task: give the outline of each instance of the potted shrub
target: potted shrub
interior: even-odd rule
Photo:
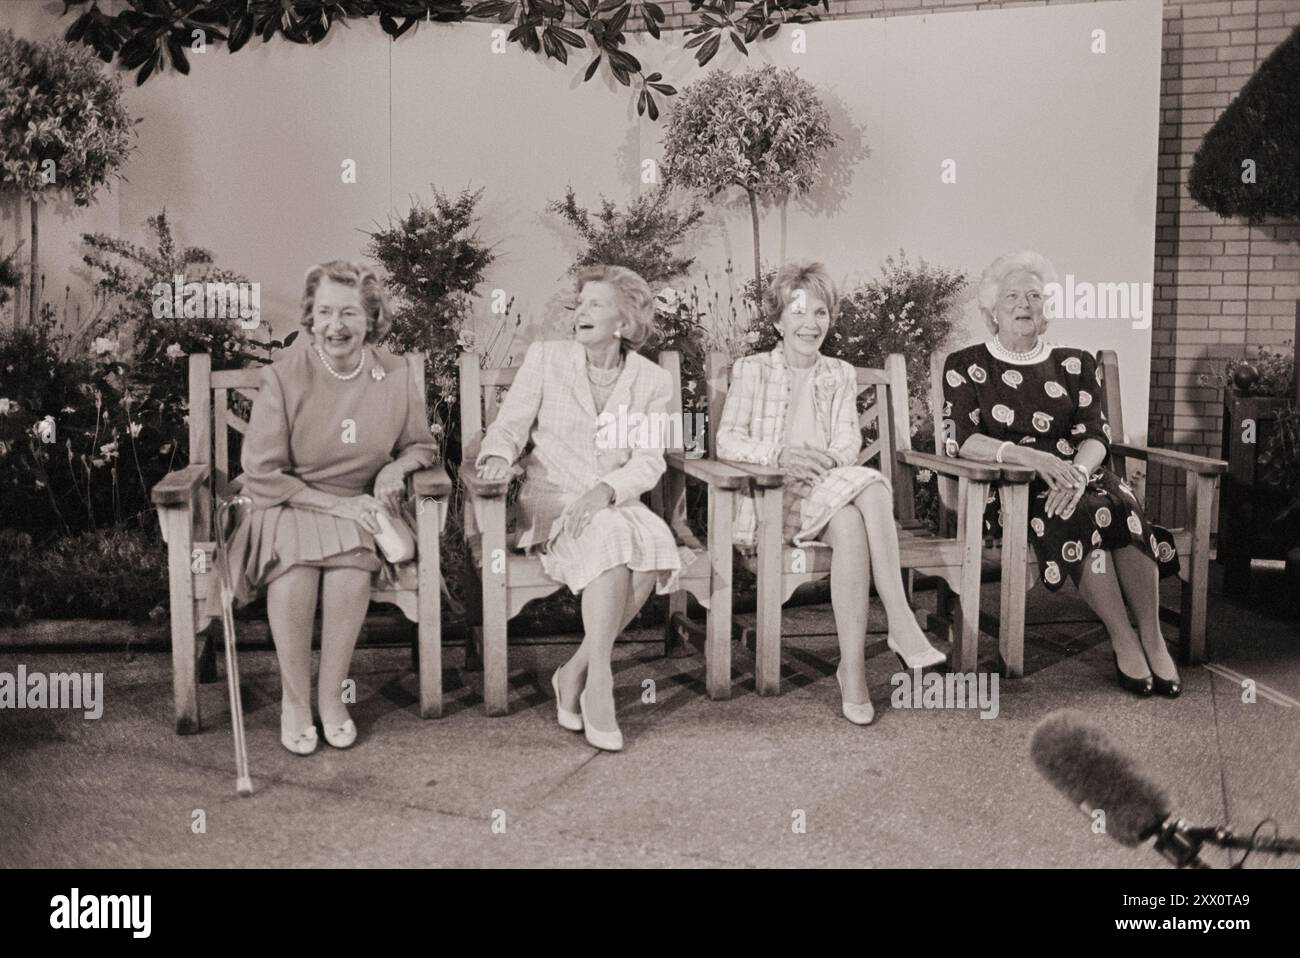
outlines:
[[[1285,477],[1286,455],[1275,448],[1284,433],[1282,417],[1293,411],[1296,382],[1293,353],[1261,349],[1255,358],[1230,360],[1224,367],[1200,378],[1201,384],[1224,389],[1222,449],[1230,469],[1221,484],[1219,534],[1216,556],[1225,567],[1225,593],[1240,596],[1249,591],[1250,559],[1281,559],[1295,543],[1297,531],[1288,519],[1294,512]]]

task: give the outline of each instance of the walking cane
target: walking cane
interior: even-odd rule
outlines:
[[[236,495],[223,499],[218,506],[216,519],[217,549],[216,563],[219,579],[224,635],[225,654],[237,775],[236,791],[242,796],[250,796],[253,792],[245,740],[236,647],[233,610],[233,594],[227,562],[226,535],[227,513],[234,508],[238,519],[238,509],[251,507],[251,500],[245,496]]]

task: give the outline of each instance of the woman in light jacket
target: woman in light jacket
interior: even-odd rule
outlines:
[[[585,638],[576,652],[552,677],[559,725],[583,733],[593,746],[616,752],[624,742],[615,720],[611,660],[612,644],[656,588],[660,594],[672,592],[683,560],[668,525],[638,500],[655,486],[665,469],[664,440],[657,428],[611,428],[620,424],[665,423],[672,387],[671,374],[636,351],[652,335],[653,297],[645,280],[627,268],[600,265],[583,269],[577,274],[576,340],[532,343],[496,418],[484,436],[475,466],[483,479],[505,479],[531,439],[534,448],[522,464],[525,476],[516,505],[519,548],[537,553],[547,574],[580,595]]]
[[[782,338],[776,349],[737,360],[717,436],[718,457],[776,467],[785,471],[783,540],[801,547],[831,546],[831,598],[842,655],[836,676],[842,691],[842,713],[854,724],[868,725],[874,717],[865,675],[865,639],[868,622],[869,577],[874,560],[876,588],[888,617],[888,645],[907,669],[935,666],[947,658],[928,643],[905,596],[890,486],[881,471],[855,464],[861,445],[855,369],[845,361],[822,355],[819,349],[838,313],[839,298],[833,282],[821,263],[791,263],[781,269],[765,295],[765,319],[775,325]],[[754,546],[756,523],[752,500],[743,498],[735,527],[735,539],[740,546]]]

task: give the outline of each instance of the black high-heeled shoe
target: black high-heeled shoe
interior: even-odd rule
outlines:
[[[1155,692],[1165,697],[1171,698],[1175,698],[1179,696],[1182,690],[1182,685],[1181,678],[1175,669],[1175,677],[1170,680],[1163,679],[1153,673],[1152,680],[1152,685]]]
[[[1148,697],[1152,695],[1154,684],[1154,675],[1149,675],[1140,679],[1127,675],[1119,667],[1117,654],[1113,654],[1117,681],[1121,688],[1140,697]]]

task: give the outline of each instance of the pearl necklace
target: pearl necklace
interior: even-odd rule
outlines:
[[[1033,347],[1026,351],[1022,352],[1011,350],[1003,346],[996,337],[986,341],[986,347],[994,357],[1008,363],[1021,365],[1032,364],[1039,361],[1047,349],[1046,341],[1040,338]]]
[[[587,365],[587,374],[590,382],[598,386],[607,387],[613,385],[617,380],[623,368],[622,362],[613,367],[606,369],[595,367],[588,360]]]
[[[365,362],[365,353],[364,346],[357,367],[351,372],[346,374],[342,374],[336,371],[330,364],[323,350],[319,346],[315,346],[315,350],[326,370],[335,378],[342,381],[349,381],[357,377],[361,372]]]

